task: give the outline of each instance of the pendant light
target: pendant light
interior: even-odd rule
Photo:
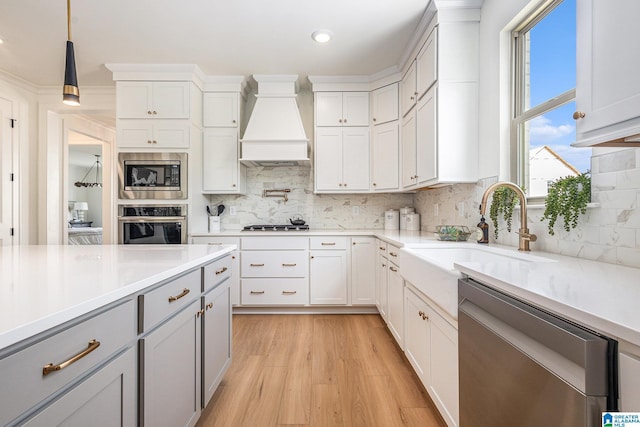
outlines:
[[[77,80],[75,61],[73,43],[71,40],[71,23],[70,0],[67,0],[67,13],[68,39],[66,43],[66,58],[65,73],[63,91],[63,103],[68,105],[75,106],[80,105],[79,96],[79,92]]]
[[[74,183],[75,187],[96,188],[102,188],[102,184],[101,180],[102,174],[102,166],[100,160],[100,155],[93,155],[97,158],[94,164],[90,167],[84,176],[81,180]],[[95,169],[95,177],[93,182],[88,180],[90,173]]]

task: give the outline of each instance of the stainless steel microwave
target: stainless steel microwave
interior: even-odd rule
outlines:
[[[188,198],[187,187],[187,153],[164,153],[154,152],[150,153],[138,152],[121,152],[118,157],[119,198],[124,199],[160,199],[164,200],[183,199]]]

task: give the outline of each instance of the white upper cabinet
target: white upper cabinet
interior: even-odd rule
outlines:
[[[315,181],[315,188],[317,192],[360,192],[369,190],[369,129],[360,127],[354,128],[316,128]]]
[[[372,168],[371,188],[375,191],[384,191],[397,190],[399,187],[399,125],[397,120],[373,127],[372,134],[371,154],[372,160]]]
[[[203,98],[203,108],[204,112],[203,123],[204,127],[238,127],[239,119],[239,111],[240,94],[232,92],[219,92],[215,93],[204,93]]]
[[[315,126],[369,126],[369,92],[317,92],[315,95]]]
[[[417,101],[417,97],[418,93],[417,90],[416,61],[414,60],[405,74],[401,82],[401,97],[402,115],[405,116],[415,105]]]
[[[118,118],[140,119],[144,118],[161,119],[190,119],[190,82],[177,81],[157,82],[131,81],[118,81],[116,91],[116,106]]]
[[[373,125],[378,125],[393,121],[398,119],[399,111],[399,92],[398,83],[394,83],[374,90],[371,94],[371,120]]]
[[[585,0],[577,2],[576,77],[576,141],[575,146],[588,146],[610,142],[640,142],[640,80],[637,76],[640,65],[640,40],[636,35],[637,19],[640,14],[640,3],[636,0],[622,0],[610,1]]]
[[[236,128],[208,128],[204,130],[202,155],[203,163],[202,175],[203,183],[203,193],[223,194],[234,193],[244,193],[246,190],[246,180],[245,182],[246,168],[238,162],[238,136]]]
[[[435,27],[423,45],[416,58],[416,92],[419,100],[426,92],[437,81],[437,27]]]

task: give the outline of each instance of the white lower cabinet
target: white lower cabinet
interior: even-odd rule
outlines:
[[[77,426],[95,425],[132,427],[136,426],[136,355],[135,348],[130,348],[58,399],[25,423],[24,425],[34,427],[39,426],[46,427],[54,425]]]
[[[376,239],[372,237],[352,237],[351,242],[351,305],[375,305],[375,290],[376,270],[370,267],[375,263],[376,253]]]
[[[235,250],[230,253],[231,261],[231,273],[229,278],[230,282],[231,304],[235,306],[240,304],[240,260],[239,249]],[[193,244],[223,245],[232,244],[236,245],[239,248],[240,244],[240,238],[236,237],[200,236],[192,237],[191,242]]]
[[[386,257],[379,253],[376,256],[376,305],[381,316],[386,322],[388,317],[387,310],[388,312],[388,261]]]
[[[399,269],[400,267],[392,262],[388,263],[388,295],[387,318],[387,326],[401,348],[404,349],[404,299],[403,295],[404,291],[404,282]]]
[[[640,384],[638,380],[640,377],[640,356],[626,353],[620,352],[619,357],[620,405],[620,410],[624,412],[636,412],[640,410]]]
[[[347,250],[312,250],[310,253],[310,303],[316,305],[343,305],[347,304]]]
[[[457,329],[432,307],[425,297],[408,285],[405,289],[405,353],[413,368],[428,392],[443,418],[449,426],[457,426],[459,413],[458,392],[458,346]]]
[[[231,315],[230,292],[230,280],[227,279],[204,295],[203,333],[203,364],[202,368],[203,388],[203,396],[202,408],[207,405],[221,381],[225,372],[231,364]]]
[[[199,298],[140,340],[139,345],[141,365],[140,370],[140,426],[194,426],[201,413],[201,302]]]

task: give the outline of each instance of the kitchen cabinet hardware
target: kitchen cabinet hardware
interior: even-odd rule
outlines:
[[[374,123],[375,122],[377,121],[375,117],[372,119]]]
[[[208,243],[208,245],[221,245],[224,243],[218,242],[212,242]]]
[[[294,263],[282,263],[282,267],[294,267],[298,264]]]
[[[397,268],[396,268],[392,266],[390,267],[389,267],[391,271],[396,272],[398,271]]]
[[[418,311],[418,316],[421,317],[424,315],[424,312],[421,310]]]
[[[254,295],[255,294],[263,294],[266,292],[264,291],[250,291],[250,294]]]
[[[206,310],[213,309],[213,303],[208,303],[205,308]]]
[[[196,311],[196,317],[198,318],[203,315],[204,315],[205,310],[203,309]]]
[[[423,320],[427,320],[430,318],[424,313],[423,312],[422,318]]]
[[[352,246],[353,244],[355,247],[356,243],[357,242],[352,242]]]
[[[297,293],[297,291],[282,291],[282,294],[285,295],[293,295]]]
[[[171,296],[168,298],[168,302],[170,303],[178,300],[187,295],[190,291],[188,288],[184,288],[182,292],[179,294],[175,296]]]
[[[334,246],[337,244],[334,242],[322,242],[321,245],[324,246]]]
[[[395,257],[399,256],[396,254],[398,253],[393,252],[389,252],[389,255]]]
[[[64,362],[56,365],[50,363],[44,366],[42,371],[42,375],[45,376],[52,372],[61,370],[69,366],[79,360],[83,358],[95,350],[100,346],[100,342],[95,339],[93,339],[88,342],[87,348]]]
[[[375,182],[371,185],[376,186],[377,186],[377,184]]]
[[[225,267],[227,266],[223,267],[215,272],[216,276],[217,275],[221,274],[227,271],[227,267]]]
[[[250,266],[253,267],[261,267],[265,265],[264,263],[259,263],[259,264],[257,263],[253,264],[255,263],[251,263]]]
[[[236,257],[234,256],[230,257],[233,259],[236,259]]]
[[[587,115],[585,113],[580,111],[575,111],[577,112],[574,112],[572,117],[573,117],[574,120],[578,120],[583,118]]]
[[[381,246],[380,245],[379,250],[386,251],[386,248]]]
[[[314,258],[313,254],[312,256],[310,256],[311,259],[315,259]]]

